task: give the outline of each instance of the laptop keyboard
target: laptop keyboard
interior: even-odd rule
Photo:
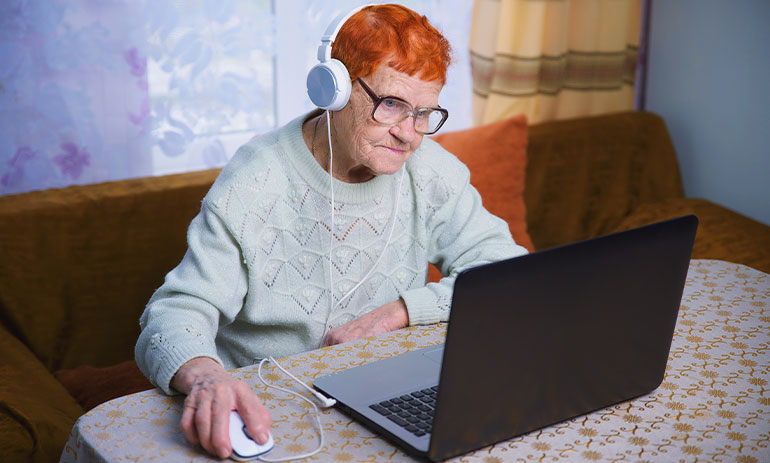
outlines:
[[[422,436],[430,433],[433,422],[433,416],[435,405],[438,386],[418,390],[411,393],[392,398],[369,406],[373,410],[389,419],[417,436]]]

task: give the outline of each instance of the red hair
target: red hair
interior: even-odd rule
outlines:
[[[382,64],[411,76],[415,76],[426,81],[439,81],[444,86],[446,79],[446,72],[451,60],[451,48],[448,41],[429,22],[427,18],[401,5],[390,4],[369,6],[357,12],[344,23],[332,45],[332,57],[345,64],[352,80],[372,74]]]

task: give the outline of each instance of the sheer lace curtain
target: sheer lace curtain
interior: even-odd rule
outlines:
[[[312,108],[305,92],[305,73],[314,64],[317,45],[331,18],[366,1],[292,0],[115,0],[108,2],[89,0],[2,0],[0,8],[0,195],[34,190],[189,171],[223,166],[241,144],[278,126]],[[448,38],[455,49],[455,60],[439,102],[452,114],[444,131],[470,126],[470,70],[467,46],[472,3],[464,0],[416,0],[398,2],[426,15]]]

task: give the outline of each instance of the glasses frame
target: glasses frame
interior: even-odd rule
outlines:
[[[380,125],[385,126],[393,126],[398,124],[412,115],[413,126],[415,131],[423,135],[431,135],[436,133],[441,128],[448,118],[448,112],[445,108],[428,106],[414,108],[410,103],[401,98],[389,95],[379,96],[360,78],[356,79],[373,102],[373,107],[370,118]],[[386,99],[390,99],[400,101],[412,109],[406,113],[405,117],[399,121],[394,123],[384,123],[377,120],[374,115],[380,104]],[[442,114],[442,119],[435,130],[427,132],[422,132],[416,128],[416,112],[425,109],[438,112]]]

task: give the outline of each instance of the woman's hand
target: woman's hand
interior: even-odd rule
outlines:
[[[229,433],[229,420],[231,410],[237,410],[246,425],[248,434],[260,445],[268,440],[268,433],[271,423],[271,418],[259,399],[247,384],[234,378],[216,361],[207,357],[198,357],[187,362],[180,368],[171,381],[171,386],[180,392],[187,394],[185,401],[180,423],[186,439],[194,445],[200,444],[209,454],[223,458],[229,457],[232,451]]]
[[[323,346],[329,346],[359,339],[395,330],[408,326],[409,320],[407,309],[405,304],[401,298],[399,300],[386,304],[352,321],[333,329],[328,332],[324,339]]]

